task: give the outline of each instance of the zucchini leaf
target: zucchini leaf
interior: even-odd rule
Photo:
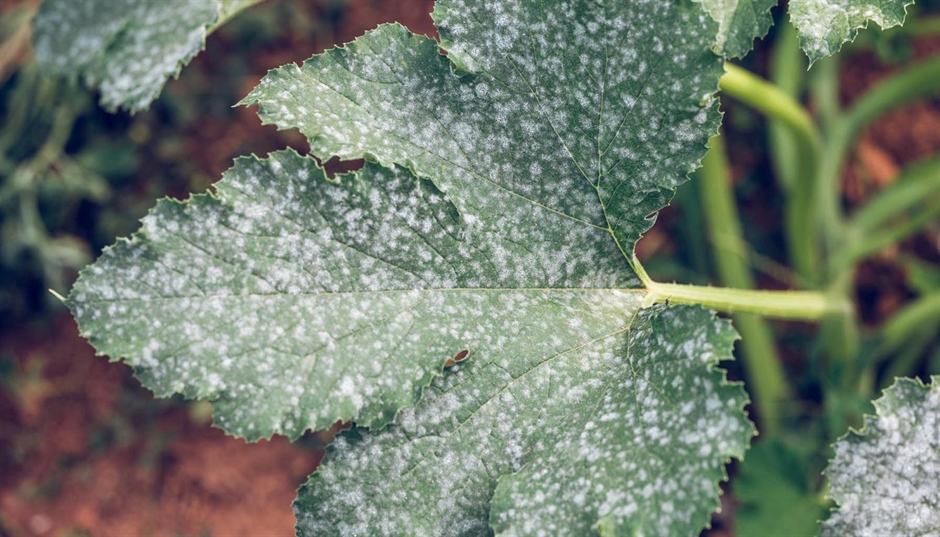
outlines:
[[[33,21],[33,42],[39,64],[57,73],[81,78],[86,85],[101,89],[101,106],[111,111],[121,108],[134,112],[146,109],[158,96],[167,80],[178,75],[182,66],[188,64],[204,47],[207,33],[235,14],[261,0],[43,0]]]
[[[826,472],[831,482],[829,496],[840,506],[822,525],[821,536],[864,535],[914,535],[923,536],[940,534],[940,411],[940,376],[932,376],[930,385],[923,385],[919,380],[900,378],[874,403],[878,415],[866,417],[862,431],[851,432],[834,445],[835,454]]]

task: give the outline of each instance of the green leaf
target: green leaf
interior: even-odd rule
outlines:
[[[810,61],[810,65],[820,59],[831,55],[839,51],[845,42],[854,41],[859,28],[867,28],[869,21],[874,21],[883,29],[903,24],[907,6],[912,5],[914,0],[794,0],[789,3],[790,18],[799,35],[800,44]]]
[[[741,457],[753,430],[739,410],[746,399],[739,386],[727,384],[713,365],[729,357],[735,334],[729,324],[703,309],[686,306],[659,306],[639,311],[628,330],[610,333],[581,346],[534,363],[505,352],[492,361],[475,357],[435,382],[415,409],[403,411],[393,427],[380,433],[357,430],[335,441],[320,469],[300,491],[295,505],[299,535],[333,534],[418,535],[487,534],[490,524],[499,535],[697,535],[716,506],[717,482],[723,476],[722,464],[730,455]]]
[[[464,215],[500,214],[506,204],[524,203],[549,241],[528,241],[527,245],[540,258],[558,250],[558,239],[577,229],[610,230],[623,252],[630,254],[638,237],[653,224],[650,215],[662,208],[704,154],[704,144],[719,124],[718,109],[710,103],[722,71],[721,59],[709,52],[711,27],[694,8],[670,3],[597,3],[584,1],[546,6],[534,1],[505,2],[501,7],[438,1],[435,12],[442,44],[388,24],[343,47],[311,58],[300,68],[293,64],[271,71],[241,104],[257,104],[263,122],[298,129],[308,137],[313,154],[351,159],[363,157],[388,165],[400,164],[435,182]],[[523,229],[517,221],[506,220],[505,229]],[[455,75],[450,60],[463,69]],[[446,57],[439,54],[439,45],[449,51]]]
[[[356,519],[339,517],[346,505],[371,505],[355,513],[373,517],[368,533],[414,534],[449,527],[456,532],[525,531],[515,506],[533,505],[569,476],[585,483],[583,502],[574,489],[543,523],[610,533],[633,527],[697,533],[713,508],[723,461],[742,453],[752,432],[743,412],[744,394],[712,367],[728,354],[734,332],[703,309],[680,307],[639,310],[647,295],[629,263],[635,243],[700,159],[720,117],[713,99],[723,62],[709,51],[717,26],[693,4],[506,1],[489,3],[441,1],[436,5],[441,43],[390,24],[340,49],[270,72],[244,103],[258,103],[264,120],[306,133],[314,155],[368,159],[362,171],[328,180],[313,159],[289,151],[238,160],[211,194],[159,203],[132,240],[119,242],[82,274],[68,300],[83,333],[99,351],[131,363],[144,384],[162,395],[176,393],[213,400],[216,422],[230,433],[252,439],[327,427],[337,421],[355,420],[368,448],[360,462],[342,456],[355,448],[338,447],[323,468],[349,473],[375,464],[357,483],[317,476],[309,493],[333,506],[330,532],[348,530]],[[521,482],[509,474],[555,463],[558,473],[532,476],[545,482]],[[410,474],[384,497],[358,497],[404,471]],[[441,376],[443,365],[454,357],[468,361]],[[302,524],[322,519],[299,506]]]
[[[874,403],[878,416],[866,417],[864,426],[860,432],[851,432],[834,445],[836,453],[826,472],[831,482],[829,495],[840,507],[822,525],[821,536],[866,535],[912,535],[923,536],[940,534],[940,403],[940,376],[932,376],[930,384],[925,386],[918,380],[900,378]]]
[[[715,52],[722,54],[726,57],[743,57],[752,49],[755,38],[763,38],[773,23],[771,9],[777,4],[777,0],[692,0],[701,4],[708,15],[719,24],[719,28],[714,46]]]
[[[746,459],[738,466],[738,471],[732,482],[735,497],[740,503],[735,513],[735,535],[739,537],[783,537],[816,535],[818,531],[818,522],[826,513],[826,507],[816,500],[815,486],[807,479],[809,474],[802,457],[782,442],[773,440],[764,440],[754,444],[748,451]]]
[[[913,4],[913,0],[791,0],[788,4],[790,18],[798,33],[801,47],[809,58],[810,64],[839,51],[845,42],[854,40],[858,29],[867,27],[870,20],[875,21],[884,29],[903,24],[906,12],[906,7]],[[692,0],[701,5],[704,10],[719,26],[713,47],[716,52],[728,58],[745,56],[751,49],[755,38],[763,38],[773,23],[771,9],[777,4],[776,0]]]
[[[43,0],[33,21],[33,41],[38,62],[44,67],[59,73],[82,78],[87,86],[101,88],[101,105],[112,111],[122,107],[134,113],[146,109],[159,94],[167,80],[178,75],[182,66],[189,63],[204,47],[207,32],[237,12],[261,0]]]
[[[402,407],[411,405],[447,359],[466,349],[477,359],[517,347],[519,356],[548,356],[598,336],[580,329],[578,320],[609,300],[615,307],[606,330],[622,329],[635,308],[644,293],[616,290],[637,287],[627,265],[605,233],[589,226],[557,238],[558,252],[535,250],[549,239],[537,224],[551,230],[550,214],[525,222],[530,205],[510,196],[502,213],[463,217],[429,181],[418,181],[408,172],[369,165],[361,172],[328,181],[314,160],[289,151],[273,154],[269,160],[241,158],[216,186],[217,195],[197,195],[188,202],[162,201],[145,219],[134,240],[120,242],[81,275],[68,301],[83,333],[102,354],[125,357],[145,385],[161,396],[176,393],[213,400],[218,424],[232,434],[254,439],[280,433],[296,438],[306,429],[325,429],[338,420],[356,419],[360,424],[381,428]],[[517,230],[498,231],[505,219],[520,221]]]

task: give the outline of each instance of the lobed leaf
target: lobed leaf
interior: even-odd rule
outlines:
[[[752,49],[755,38],[763,38],[773,23],[771,9],[777,4],[777,0],[692,0],[701,4],[703,8],[719,25],[713,48],[715,52],[730,58],[735,57],[739,58],[744,56]]]
[[[151,390],[212,399],[218,426],[249,439],[327,427],[338,420],[356,420],[361,441],[341,440],[296,503],[302,532],[414,534],[510,532],[663,531],[694,534],[707,522],[726,458],[741,455],[752,432],[741,409],[746,398],[712,368],[734,340],[729,325],[694,307],[639,308],[647,295],[629,264],[634,245],[703,154],[720,118],[712,97],[723,70],[710,50],[718,25],[691,3],[506,0],[502,2],[439,1],[435,13],[442,42],[412,34],[398,25],[383,26],[340,49],[272,71],[243,103],[258,103],[263,120],[303,131],[316,155],[370,160],[361,172],[328,179],[312,159],[289,151],[238,160],[211,194],[158,204],[135,236],[106,251],[95,265],[83,272],[68,301],[83,333],[100,352],[128,361]],[[449,358],[468,358],[442,377]],[[546,502],[550,495],[560,503],[554,513]],[[521,516],[522,506],[540,520]]]
[[[821,536],[857,535],[862,536],[900,535],[923,536],[940,534],[940,403],[940,376],[932,376],[930,384],[925,386],[917,380],[898,378],[874,404],[878,415],[865,418],[864,426],[860,432],[851,432],[834,445],[835,455],[826,471],[830,480],[829,496],[839,504],[839,508],[822,525]]]
[[[914,0],[793,0],[788,7],[791,20],[798,33],[801,47],[809,58],[811,64],[820,59],[831,55],[839,51],[844,43],[854,40],[859,28],[867,28],[869,21],[874,21],[883,29],[903,24],[907,6],[912,5]]]
[[[207,32],[228,18],[260,0],[42,0],[33,22],[33,42],[39,64],[58,73],[82,78],[87,86],[101,88],[101,105],[112,111],[122,107],[134,113],[146,109],[159,94],[167,80],[178,75],[182,66],[187,64],[204,48]]]
[[[713,23],[694,7],[670,2],[543,2],[528,0],[488,3],[440,0],[433,13],[441,35],[441,44],[396,25],[385,25],[345,46],[311,58],[301,67],[290,65],[271,71],[241,104],[258,104],[262,121],[284,128],[297,128],[309,138],[312,153],[349,159],[365,157],[386,165],[399,164],[434,182],[464,215],[501,214],[509,197],[527,201],[549,241],[527,242],[540,257],[559,248],[558,239],[577,227],[610,230],[623,253],[631,254],[636,241],[705,153],[705,143],[719,123],[718,111],[711,99],[723,70],[721,60],[709,51]],[[516,221],[506,221],[504,229],[519,229]]]
[[[858,29],[867,27],[869,21],[875,21],[884,29],[903,24],[907,6],[912,5],[914,0],[791,0],[787,5],[791,21],[798,32],[801,47],[812,63],[839,51],[844,43],[855,39]],[[728,58],[745,56],[751,49],[755,38],[763,38],[773,23],[771,9],[777,4],[776,0],[694,0],[719,26],[712,49]]]
[[[723,477],[723,463],[731,456],[741,457],[754,430],[740,411],[746,399],[740,386],[725,383],[722,373],[711,368],[721,359],[729,358],[735,334],[729,323],[698,307],[658,306],[637,311],[628,328],[619,329],[596,313],[583,321],[599,335],[593,340],[534,362],[506,353],[467,361],[458,371],[436,379],[416,408],[403,411],[392,427],[380,433],[358,430],[337,438],[316,474],[300,489],[295,506],[299,535],[487,535],[491,527],[499,535],[697,535],[716,506],[717,481]],[[627,298],[604,301],[614,316],[637,307]]]
[[[606,252],[600,249],[597,229],[573,230],[555,252],[534,252],[527,244],[546,240],[538,226],[543,220],[524,221],[527,205],[520,202],[513,213],[464,218],[428,180],[418,180],[405,170],[368,165],[363,171],[328,181],[314,159],[285,150],[265,161],[242,157],[216,186],[217,195],[199,195],[184,203],[164,200],[144,219],[141,231],[130,241],[121,241],[81,274],[68,301],[85,337],[102,353],[126,359],[143,383],[160,395],[179,394],[213,400],[216,423],[232,434],[254,439],[280,433],[296,438],[306,429],[325,429],[337,421],[355,419],[364,426],[382,427],[403,407],[412,405],[447,359],[466,349],[476,359],[507,352],[536,357],[550,355],[595,336],[580,329],[581,318],[606,299],[615,300],[636,282],[610,240]],[[623,328],[629,313],[618,311],[611,322]],[[519,227],[499,232],[506,219],[517,219]],[[637,303],[642,291],[626,292]]]

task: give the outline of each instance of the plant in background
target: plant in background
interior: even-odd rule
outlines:
[[[76,224],[83,204],[106,204],[110,196],[112,183],[130,174],[136,166],[136,157],[130,143],[100,137],[92,144],[77,133],[97,111],[89,93],[59,79],[45,76],[27,56],[31,15],[36,8],[25,4],[11,9],[0,21],[0,86],[2,90],[0,132],[0,326],[20,318],[28,311],[43,308],[50,297],[46,289],[67,287],[77,271],[93,259],[89,237],[97,230],[83,230]],[[101,234],[114,234],[110,229]]]
[[[241,104],[258,106],[262,121],[303,132],[316,156],[367,160],[362,170],[329,178],[315,160],[290,150],[239,159],[210,193],[158,202],[133,238],[120,240],[80,275],[67,300],[83,334],[100,353],[125,360],[156,395],[178,394],[212,401],[216,425],[248,440],[356,423],[335,441],[322,465],[297,494],[298,534],[697,534],[714,511],[726,460],[743,457],[754,430],[743,410],[747,397],[739,384],[728,383],[717,363],[730,358],[735,331],[705,307],[733,313],[744,338],[745,385],[756,401],[761,434],[784,440],[788,384],[762,316],[821,321],[827,360],[821,373],[832,440],[858,412],[847,401],[870,396],[876,381],[872,363],[859,358],[849,286],[852,267],[873,249],[858,233],[890,243],[910,234],[940,213],[928,167],[845,220],[835,191],[842,159],[857,129],[891,106],[937,90],[938,59],[928,60],[892,78],[847,112],[824,108],[824,133],[793,97],[798,89],[772,85],[722,59],[744,55],[771,24],[770,4],[700,2],[471,2],[439,0],[433,14],[441,39],[418,36],[397,25],[384,25],[341,48],[271,71]],[[198,51],[208,30],[253,2],[127,2],[122,11],[108,11],[114,2],[45,0],[34,24],[37,54],[49,65],[101,86],[105,106],[142,110],[156,97],[163,82]],[[778,162],[786,192],[788,253],[807,290],[756,291],[746,266],[720,138],[704,146],[721,124],[714,94],[721,90],[774,118]],[[635,244],[703,157],[703,204],[726,289],[652,281],[634,254]],[[938,440],[930,432],[939,409],[937,377],[929,386],[902,380],[864,432],[839,444],[838,453],[917,449],[921,473],[938,476]],[[884,27],[900,24],[907,5],[792,1],[791,17],[812,62],[835,51],[871,18]],[[830,471],[834,498],[846,507],[823,530],[841,532],[860,511],[853,499],[878,504],[877,483],[858,480],[859,470],[837,458]],[[926,478],[909,488],[921,501],[896,519],[900,533],[938,531],[937,495]],[[800,521],[813,531],[825,505],[810,485],[796,483],[795,502],[805,507]],[[883,442],[881,436],[897,429],[911,442]],[[792,457],[782,441],[776,445],[782,461]],[[894,225],[898,214],[918,215]]]

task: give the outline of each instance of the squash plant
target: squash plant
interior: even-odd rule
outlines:
[[[319,158],[366,159],[363,169],[329,178],[314,158],[288,150],[240,158],[209,193],[158,202],[131,239],[121,239],[80,275],[66,302],[97,352],[128,362],[142,383],[160,396],[177,394],[211,401],[217,427],[250,441],[281,433],[291,438],[344,421],[356,424],[339,435],[294,502],[298,534],[389,535],[695,535],[708,524],[729,459],[742,459],[755,430],[743,409],[748,400],[742,384],[728,382],[717,363],[730,358],[737,332],[713,310],[739,314],[746,343],[765,329],[754,315],[822,321],[843,386],[856,386],[863,377],[851,352],[854,322],[844,274],[858,259],[848,234],[827,228],[825,187],[813,183],[841,164],[821,151],[826,143],[805,111],[787,93],[724,61],[744,55],[771,24],[770,2],[538,0],[483,2],[438,0],[433,13],[439,40],[413,34],[398,24],[383,25],[342,47],[271,71],[240,104],[257,105],[262,121],[302,132]],[[718,88],[767,112],[779,122],[782,143],[802,152],[790,170],[789,247],[807,291],[757,291],[743,277],[724,289],[652,281],[633,253],[637,242],[702,158],[721,121],[716,98]],[[34,23],[37,57],[51,69],[73,74],[100,88],[104,107],[146,109],[166,80],[202,48],[206,33],[255,1],[44,0]],[[895,505],[898,523],[926,534],[938,531],[936,494],[938,383],[898,381],[864,431],[841,442],[831,472],[834,499],[845,506],[823,529],[838,535],[886,502],[866,468],[891,459],[924,461],[904,485],[922,503]],[[885,28],[902,23],[908,1],[792,0],[791,19],[811,62],[830,55],[872,19]],[[787,385],[772,352],[746,352],[748,380],[767,434],[775,434]],[[898,102],[920,95],[937,62],[922,69],[860,122]],[[898,195],[882,203],[884,215],[912,209],[935,217],[937,205]],[[723,155],[716,137],[702,176],[723,177]]]

